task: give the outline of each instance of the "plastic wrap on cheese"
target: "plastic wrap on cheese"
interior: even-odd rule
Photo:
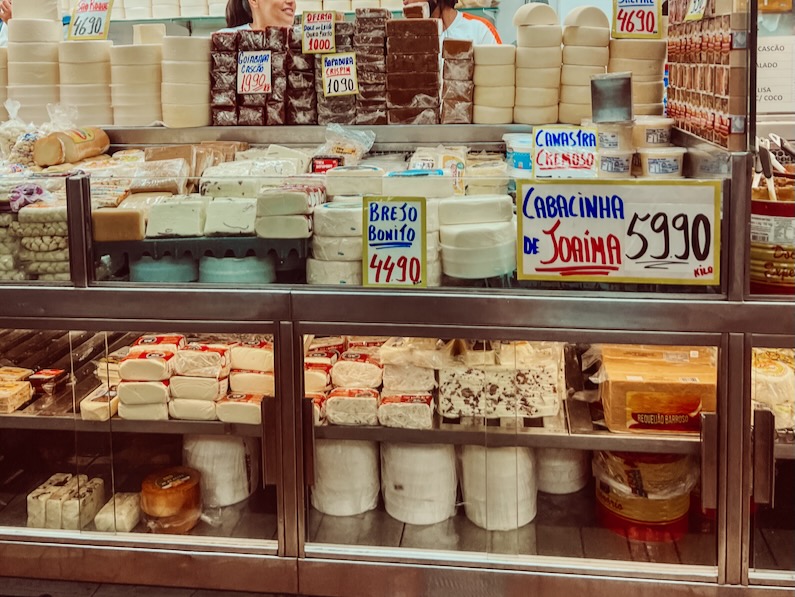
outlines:
[[[203,505],[211,507],[226,507],[240,502],[250,497],[257,487],[259,479],[259,467],[251,464],[259,462],[256,439],[225,436],[209,436],[189,435],[184,437],[183,448],[183,464],[201,472],[201,492]]]
[[[158,349],[149,349],[131,354],[123,359],[119,366],[119,373],[122,380],[129,381],[162,381],[170,378],[173,370],[173,361],[175,354],[172,352],[162,351]]]
[[[301,173],[299,161],[287,158],[281,159],[272,159],[264,158],[256,161],[246,161],[226,162],[206,169],[202,175],[200,186],[200,194],[216,197],[233,197],[256,198],[264,187],[278,187],[288,181],[291,176]]]
[[[271,372],[274,370],[274,356],[273,343],[269,341],[264,340],[260,341],[250,341],[237,344],[231,347],[231,364],[234,369],[254,371]]]
[[[169,383],[160,381],[121,381],[117,387],[117,392],[121,405],[132,405],[167,404],[169,397]]]
[[[219,419],[224,422],[231,423],[253,424],[260,425],[262,419],[261,412],[264,395],[257,394],[230,393],[216,403],[216,412]]]
[[[174,360],[174,372],[178,375],[194,377],[221,378],[228,376],[231,367],[230,362],[230,347],[226,345],[216,344],[190,343],[176,353]]]
[[[75,493],[65,500],[62,507],[61,522],[61,528],[68,530],[80,530],[91,522],[102,507],[105,502],[105,490],[103,478],[93,478],[80,485]]]
[[[394,337],[382,345],[380,352],[381,360],[384,365],[412,366],[439,369],[453,363],[453,342],[445,343],[435,338]]]
[[[165,351],[175,353],[180,349],[184,347],[186,343],[186,339],[184,335],[176,334],[166,334],[162,335],[152,334],[148,334],[140,337],[135,341],[128,351],[130,355],[149,350],[154,350]]]
[[[376,388],[381,385],[383,376],[383,369],[380,362],[377,349],[369,349],[364,347],[356,351],[350,350],[342,354],[331,370],[332,381],[334,386],[342,388]]]
[[[316,426],[322,426],[325,422],[325,402],[328,396],[323,392],[306,392],[304,397],[313,401],[313,424]]]
[[[354,516],[377,508],[379,492],[379,452],[378,443],[352,440],[318,440],[316,444],[315,461],[315,482],[312,488],[311,497],[312,506],[320,512],[334,516]]]
[[[27,526],[33,528],[44,528],[46,520],[46,502],[57,492],[69,484],[73,475],[66,473],[55,473],[46,481],[27,495],[26,501],[27,509]]]
[[[103,384],[88,395],[80,403],[80,411],[82,420],[99,421],[106,421],[117,414],[119,402],[118,394],[115,387],[109,387]]]
[[[460,341],[460,359],[468,366],[475,366],[494,365],[496,362],[496,351],[494,346],[491,342],[485,341]]]
[[[204,400],[176,399],[171,399],[168,404],[169,416],[174,419],[204,421],[217,420],[216,406],[214,401]]]
[[[126,404],[122,401],[119,406],[118,414],[121,418],[129,420],[168,420],[168,407],[166,403],[148,404]]]
[[[770,410],[774,413],[776,428],[780,430],[792,429],[795,424],[795,371],[793,365],[795,350],[789,349],[766,349],[754,348],[752,355],[752,379],[751,394],[755,409],[764,408]]]
[[[587,484],[591,477],[590,451],[553,448],[536,448],[537,464],[538,489],[546,493],[557,494],[568,494],[577,492],[584,488]]]
[[[379,392],[370,388],[337,388],[330,392],[325,402],[325,411],[328,422],[335,425],[378,425],[378,412]]]
[[[363,347],[371,347],[369,348],[381,347],[385,342],[389,340],[389,337],[383,336],[348,336],[346,339],[348,349],[357,349]]]
[[[385,390],[406,391],[410,392],[415,391],[428,392],[434,389],[436,385],[435,370],[428,368],[409,365],[395,365],[385,364],[383,368],[383,385]]]
[[[347,349],[346,339],[340,336],[335,337],[321,337],[312,339],[307,349],[307,354],[324,355],[336,359]]]
[[[130,532],[138,525],[141,516],[140,503],[140,493],[116,493],[100,510],[94,518],[94,523],[97,530],[103,532]]]
[[[331,386],[331,377],[330,373],[334,362],[333,359],[323,356],[307,356],[304,360],[304,390],[309,393],[324,392]]]
[[[381,426],[389,427],[415,429],[431,429],[433,424],[433,396],[427,392],[399,392],[383,390],[378,409],[378,419]]]
[[[439,369],[438,413],[444,417],[455,418],[462,416],[485,416],[485,407],[483,399],[485,384],[485,373],[482,369],[478,369],[457,366]]]
[[[229,377],[229,386],[231,391],[235,393],[250,394],[261,394],[265,396],[275,396],[275,381],[273,373],[258,371],[232,370]]]
[[[218,379],[207,377],[174,376],[170,380],[169,386],[170,390],[170,395],[172,399],[215,401],[226,395],[228,388],[228,378],[224,378]]]

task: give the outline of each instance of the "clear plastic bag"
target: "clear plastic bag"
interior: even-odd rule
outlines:
[[[375,140],[375,132],[368,130],[356,130],[347,128],[335,123],[327,125],[326,132],[326,143],[316,150],[315,155],[336,155],[344,157],[346,165],[356,165],[371,148]]]
[[[19,110],[21,106],[19,102],[11,99],[5,101],[4,105],[9,115],[9,119],[0,125],[0,153],[4,158],[9,159],[12,149],[21,135],[35,130],[34,125],[24,123],[18,116]]]

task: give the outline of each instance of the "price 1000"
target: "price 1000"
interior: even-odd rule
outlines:
[[[346,77],[339,78],[328,79],[327,82],[326,95],[332,95],[353,92],[355,87],[353,79]]]
[[[78,15],[75,19],[72,29],[74,35],[81,37],[86,36],[95,36],[102,33],[104,23],[102,18],[98,16],[82,16]]]
[[[647,255],[651,242],[644,230],[646,221],[655,236],[651,239],[655,246],[662,245],[658,253],[648,255],[652,259],[665,260],[672,257],[681,260],[688,260],[692,257],[699,262],[705,261],[709,257],[712,239],[711,222],[705,214],[697,214],[691,219],[687,214],[679,213],[669,217],[669,213],[659,212],[654,214],[634,214],[627,231],[627,237],[636,237],[640,243],[640,249],[633,255],[626,255],[629,260],[637,260]],[[677,252],[675,247],[681,248],[681,252]]]
[[[657,33],[656,13],[654,10],[636,9],[627,10],[620,7],[616,15],[616,19],[618,26],[618,31],[626,33]]]
[[[309,51],[314,52],[331,51],[331,39],[327,38],[311,38],[307,40],[307,46]]]
[[[421,272],[421,265],[420,260],[416,257],[399,256],[396,260],[390,254],[383,258],[375,253],[371,258],[369,266],[371,270],[375,270],[375,283],[381,283],[385,284],[396,283],[405,283],[420,284],[422,279]]]

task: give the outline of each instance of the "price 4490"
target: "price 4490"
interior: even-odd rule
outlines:
[[[394,260],[390,254],[384,258],[374,253],[369,264],[370,269],[375,271],[375,278],[374,282],[378,284],[411,284],[415,285],[420,284],[422,280],[420,260],[416,257],[411,257],[401,256]]]
[[[658,27],[656,11],[643,8],[635,9],[629,9],[619,8],[616,14],[616,23],[618,32],[625,33],[640,33],[653,34],[657,33]]]

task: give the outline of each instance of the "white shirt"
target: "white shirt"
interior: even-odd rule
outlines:
[[[8,27],[6,23],[0,22],[0,47],[7,47],[8,43]]]
[[[497,44],[501,43],[497,38],[488,25],[478,18],[472,18],[470,15],[459,12],[454,20],[446,30],[442,34],[442,39],[455,39],[472,40],[475,45]]]

